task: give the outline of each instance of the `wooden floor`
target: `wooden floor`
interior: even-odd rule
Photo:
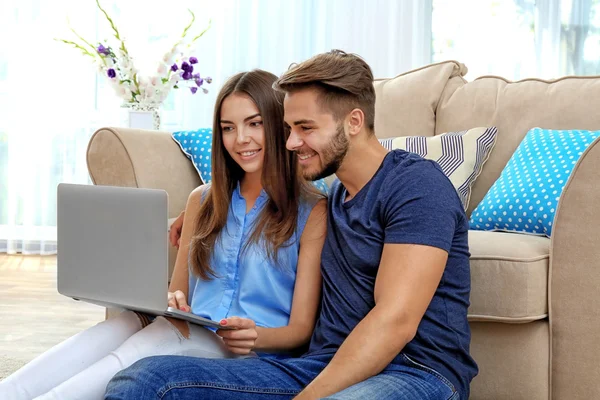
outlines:
[[[56,256],[12,256],[0,253],[0,355],[21,360],[27,361],[69,337],[103,320],[106,311],[103,307],[75,301],[59,294],[56,288]]]

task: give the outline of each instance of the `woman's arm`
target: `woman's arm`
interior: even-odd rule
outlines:
[[[201,204],[202,194],[206,189],[208,185],[203,185],[193,190],[189,197],[184,212],[184,218],[180,243],[181,245],[178,250],[173,273],[169,287],[169,292],[174,292],[177,290],[183,291],[186,296],[186,300],[189,291],[188,284],[189,275],[188,264],[189,249],[191,243],[191,239],[195,229],[195,223]]]
[[[285,327],[275,328],[267,328],[257,327],[258,337],[253,350],[266,351],[288,350],[296,348],[308,342],[314,330],[320,301],[322,279],[320,266],[321,262],[321,253],[325,240],[327,225],[327,202],[324,198],[316,204],[310,214],[300,240],[300,247],[295,287],[289,324]]]
[[[273,328],[256,327],[253,321],[236,317],[228,318],[226,325],[237,327],[237,331],[225,330],[219,330],[218,334],[223,337],[230,350],[235,353],[242,354],[247,354],[251,351],[271,352],[295,349],[308,342],[314,329],[320,301],[321,285],[321,275],[320,264],[322,248],[325,240],[327,224],[327,204],[325,199],[317,202],[310,214],[300,240],[300,247],[295,287],[289,324],[285,327]]]
[[[189,195],[184,214],[184,220],[181,235],[180,246],[177,252],[176,260],[172,277],[168,290],[169,294],[169,306],[180,308],[176,306],[183,306],[182,311],[190,311],[187,301],[189,292],[189,275],[188,258],[191,239],[195,229],[195,221],[201,205],[202,194],[208,186],[204,185],[197,188]],[[168,318],[187,338],[189,335],[189,329],[185,321]]]

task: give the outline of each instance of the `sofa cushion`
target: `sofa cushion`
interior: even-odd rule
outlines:
[[[496,140],[497,132],[495,127],[480,127],[458,132],[448,132],[434,137],[414,136],[408,136],[379,140],[387,150],[401,149],[415,153],[424,158],[436,161],[455,188],[465,209],[467,209],[471,192],[471,188],[493,148]]]
[[[550,239],[545,237],[512,233],[481,231],[469,231],[469,244],[471,255],[471,304],[469,310],[469,321],[495,321],[511,323],[523,323],[546,318],[548,314],[547,295]]]
[[[402,136],[433,136],[435,129],[436,108],[441,95],[449,81],[455,78],[461,79],[466,72],[464,65],[454,61],[449,61],[430,65],[404,73],[393,78],[385,79],[375,79],[374,84],[376,94],[375,117],[375,131],[378,138],[386,138]]]
[[[496,126],[498,130],[498,138],[493,152],[484,167],[473,188],[468,214],[475,208],[496,180],[526,134],[531,129],[537,126],[556,129],[600,130],[600,113],[597,108],[600,103],[600,77],[570,77],[549,81],[530,79],[514,82],[497,77],[487,76],[459,86],[448,84],[439,100],[436,117],[436,134],[467,129],[476,126]]]
[[[561,194],[576,164],[585,150],[596,138],[600,137],[600,131],[554,130],[535,128],[530,130],[513,155],[497,180],[471,215],[470,228],[477,230],[494,230],[524,232],[551,236],[555,214]]]

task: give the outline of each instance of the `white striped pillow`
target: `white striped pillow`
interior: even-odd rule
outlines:
[[[418,154],[424,158],[436,161],[453,184],[458,193],[465,210],[468,208],[472,186],[479,175],[484,164],[487,160],[495,144],[497,136],[497,127],[479,127],[459,132],[449,132],[431,137],[418,136],[400,137],[379,140],[388,150],[401,149]]]

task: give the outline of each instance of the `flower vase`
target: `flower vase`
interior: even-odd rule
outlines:
[[[137,103],[125,103],[122,107],[126,109],[125,126],[131,128],[151,130],[160,130],[161,120],[160,116],[159,105],[141,105]]]

